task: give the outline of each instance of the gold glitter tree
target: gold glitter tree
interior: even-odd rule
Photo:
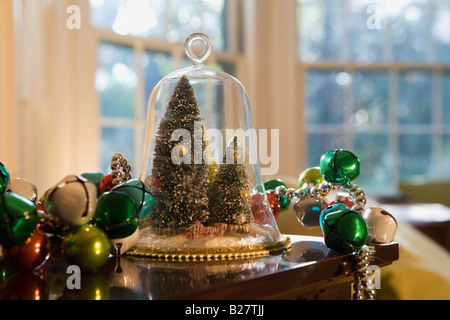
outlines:
[[[155,204],[151,211],[141,225],[146,226],[150,225],[163,233],[175,233],[182,232],[187,227],[197,221],[203,223],[207,221],[209,215],[208,200],[207,194],[209,185],[209,166],[205,162],[203,158],[199,159],[198,155],[203,154],[209,143],[204,135],[204,129],[202,124],[200,134],[194,134],[195,130],[201,123],[200,113],[193,89],[187,77],[183,75],[177,84],[172,95],[165,113],[161,120],[156,134],[152,174],[152,181],[150,187],[151,192],[155,199]],[[173,132],[178,129],[183,129],[190,137],[183,136],[181,141],[173,138]],[[173,154],[175,151],[175,156],[185,157],[188,161],[179,163],[174,162]],[[194,158],[194,147],[201,147],[201,152],[195,152],[198,159]]]
[[[226,150],[224,157],[223,162],[220,166],[210,193],[210,217],[209,221],[213,223],[224,223],[228,225],[228,230],[246,231],[247,227],[253,220],[250,203],[249,186],[249,180],[244,158],[244,152],[237,136],[234,136],[228,144]],[[233,161],[226,161],[232,156]]]

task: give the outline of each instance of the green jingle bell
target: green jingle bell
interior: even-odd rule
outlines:
[[[357,156],[351,152],[343,149],[337,149],[326,153],[321,157],[320,162],[320,170],[322,178],[326,181],[332,183],[337,183],[345,185],[352,181],[358,177],[360,172],[360,162]]]
[[[110,251],[110,245],[108,237],[103,230],[95,226],[87,225],[81,226],[73,226],[66,234],[62,244],[62,248],[67,262],[79,266],[82,270],[91,271],[97,270],[105,264],[108,258]]]
[[[114,239],[118,239],[127,237],[133,234],[138,227],[139,222],[138,211],[138,207],[132,198],[128,194],[116,191],[114,192],[105,192],[98,199],[96,212],[94,216],[95,225],[105,231],[109,238]]]
[[[284,186],[287,190],[287,188],[286,184],[281,180],[279,179],[269,179],[263,182],[263,183],[265,191],[273,190],[277,190],[275,189],[280,186]],[[279,199],[279,201],[280,207],[282,211],[288,208],[290,204],[291,201],[286,197],[288,196],[284,196]],[[261,187],[262,186],[258,185],[253,189],[253,193],[260,192],[262,192]]]
[[[7,187],[10,180],[10,175],[8,171],[4,165],[0,161],[0,193],[5,192]]]
[[[111,193],[120,192],[125,193],[133,199],[135,203],[138,207],[139,219],[145,218],[153,207],[155,202],[154,198],[145,184],[141,180],[137,179],[130,179],[125,182],[114,187],[110,191]]]
[[[0,193],[0,245],[11,246],[22,246],[28,238],[32,235],[38,224],[40,219],[37,213],[37,209],[35,204],[29,200],[19,195],[12,192],[8,192],[4,193]]]
[[[352,253],[362,248],[366,241],[368,232],[364,218],[357,212],[349,208],[343,204],[336,204],[323,210],[320,216],[320,224],[324,237],[325,243],[327,247],[341,253]]]

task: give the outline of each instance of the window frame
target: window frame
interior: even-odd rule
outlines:
[[[304,124],[306,140],[309,134],[320,133],[329,133],[344,132],[347,147],[352,150],[355,133],[379,134],[388,132],[390,142],[388,148],[392,157],[390,181],[391,185],[384,189],[365,187],[365,191],[375,196],[400,195],[399,186],[401,182],[400,175],[400,158],[399,137],[403,134],[425,134],[431,136],[432,142],[432,152],[430,165],[432,169],[429,180],[436,180],[440,178],[440,172],[439,168],[443,168],[442,153],[442,139],[445,134],[450,134],[450,124],[446,125],[442,122],[443,103],[442,98],[443,89],[442,84],[443,74],[450,71],[450,63],[432,62],[436,54],[435,38],[430,35],[430,25],[429,23],[427,45],[431,47],[426,53],[426,62],[404,62],[391,60],[392,56],[392,41],[384,41],[390,54],[386,62],[376,62],[368,64],[360,64],[347,58],[342,60],[318,60],[314,62],[301,61],[299,50],[300,45],[297,46],[297,58],[296,69],[302,79],[298,84],[302,89],[297,98],[304,102],[303,106],[307,109],[306,93],[306,76],[309,71],[343,71],[352,74],[359,71],[376,72],[387,72],[389,77],[388,122],[382,126],[376,127],[371,126],[368,130],[361,128],[355,128],[351,123],[351,117],[354,109],[352,96],[353,90],[353,83],[345,91],[344,109],[346,113],[345,122],[337,125],[323,124],[308,124],[306,116]],[[432,79],[432,91],[431,120],[430,124],[403,124],[399,123],[396,111],[399,93],[399,74],[403,72],[417,72],[430,72]],[[429,4],[430,16],[434,16],[434,1]],[[304,152],[304,162],[308,164],[307,152]],[[297,42],[301,38],[298,34]],[[296,10],[302,10],[298,6]],[[309,145],[305,142],[305,148]],[[300,26],[296,25],[299,31]],[[347,41],[347,37],[342,41]],[[391,20],[387,25],[390,26]]]
[[[149,97],[144,97],[145,92],[145,80],[144,71],[141,64],[142,58],[146,51],[161,52],[170,54],[173,58],[174,62],[174,71],[182,68],[184,53],[184,43],[176,42],[170,42],[165,40],[128,35],[121,35],[116,33],[112,30],[96,27],[89,21],[90,26],[96,49],[102,43],[107,43],[129,47],[132,49],[135,56],[135,71],[138,78],[135,94],[134,104],[133,108],[134,112],[134,118],[104,117],[99,113],[98,127],[99,145],[101,145],[101,128],[129,128],[133,130],[134,134],[134,165],[133,169],[140,164],[142,156],[142,148],[144,144],[145,125],[146,121],[143,106],[147,104]],[[237,77],[243,76],[244,58],[240,49],[240,39],[239,35],[240,31],[240,0],[226,0],[227,32],[227,47],[226,51],[213,50],[208,60],[208,64],[213,64],[219,61],[227,63],[234,63]],[[102,161],[101,157],[110,155],[100,155],[100,146],[97,152],[99,154],[98,167],[102,169],[101,166]],[[99,97],[97,106],[100,110],[101,102]],[[136,170],[132,170],[135,175],[139,174]],[[95,73],[95,70],[90,71]]]

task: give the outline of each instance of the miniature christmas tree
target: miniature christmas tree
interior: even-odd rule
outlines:
[[[208,219],[209,213],[207,192],[209,185],[209,165],[203,160],[203,152],[208,146],[208,140],[203,138],[205,129],[201,123],[200,113],[193,89],[187,77],[183,76],[177,84],[172,95],[165,113],[159,125],[156,135],[152,174],[151,192],[155,199],[155,204],[151,211],[144,221],[143,226],[149,225],[155,228],[165,228],[164,233],[172,233],[178,228],[187,227],[197,221],[204,223]],[[173,139],[174,132],[176,137],[181,137]],[[194,152],[194,148],[201,149]],[[175,133],[181,132],[181,136]]]
[[[210,217],[209,222],[214,223],[223,223],[227,224],[228,230],[234,230],[244,232],[249,230],[248,226],[253,220],[251,212],[249,189],[250,189],[248,175],[244,160],[244,154],[237,136],[234,136],[227,146],[223,161],[219,168],[210,192]],[[227,161],[227,155],[233,157],[233,161]]]

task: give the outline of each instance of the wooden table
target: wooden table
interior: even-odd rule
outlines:
[[[350,299],[353,279],[350,255],[339,254],[327,248],[320,237],[300,236],[291,235],[290,239],[292,245],[289,251],[281,254],[251,259],[216,262],[166,262],[128,256],[118,258],[112,257],[102,269],[94,273],[81,272],[81,289],[67,289],[67,280],[71,273],[67,273],[68,264],[64,260],[57,246],[52,253],[52,257],[35,275],[43,285],[47,284],[49,290],[40,292],[40,298],[59,299],[168,299],[199,299],[203,300],[218,299],[228,300],[259,299]],[[372,264],[383,266],[387,265],[398,259],[398,243],[393,243],[389,245],[377,247]],[[6,278],[0,290],[15,288],[21,283],[17,297],[26,297],[26,290],[37,290],[32,286],[28,289],[26,285],[34,282],[29,279],[20,281],[20,277],[25,275],[18,273]]]

